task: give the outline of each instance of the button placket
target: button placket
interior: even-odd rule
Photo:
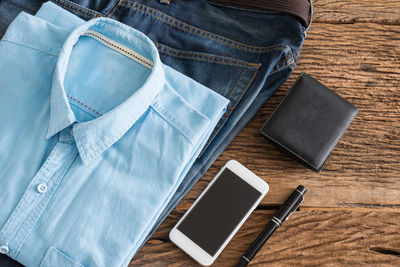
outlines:
[[[64,143],[58,142],[46,160],[31,181],[28,188],[20,199],[18,204],[2,229],[0,230],[0,252],[3,253],[7,251],[7,255],[12,258],[16,257],[23,242],[31,230],[37,220],[45,208],[53,193],[78,154],[75,143]],[[8,244],[2,244],[1,240],[7,240]]]

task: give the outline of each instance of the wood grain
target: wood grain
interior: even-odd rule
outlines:
[[[291,218],[279,228],[249,266],[288,266],[292,265],[307,266],[347,266],[351,265],[364,266],[400,266],[400,240],[399,229],[400,213],[386,212],[375,212],[329,211],[315,210],[296,212]],[[192,259],[174,246],[168,239],[168,232],[182,215],[182,211],[174,211],[160,227],[153,237],[128,266],[199,266]],[[228,245],[213,266],[234,266],[240,257],[263,228],[272,215],[271,211],[257,210],[251,216]]]
[[[400,55],[400,30],[398,26],[366,23],[361,24],[313,24],[307,36],[299,64],[291,77],[256,115],[248,125],[222,154],[203,178],[180,204],[179,208],[185,209],[200,193],[221,167],[230,159],[237,159],[269,183],[271,191],[261,204],[266,205],[280,205],[298,184],[302,184],[310,190],[303,205],[319,207],[353,207],[400,208]],[[328,160],[322,172],[316,173],[304,167],[263,139],[258,131],[273,110],[288,91],[298,74],[304,70],[359,108],[359,113],[346,132]]]
[[[356,1],[348,0],[335,1],[329,0],[313,0],[313,5],[314,11],[313,22],[316,23],[320,22],[327,23],[344,23],[367,22],[374,22],[386,24],[400,24],[400,1],[396,0],[377,0],[373,1],[369,0],[360,0]]]

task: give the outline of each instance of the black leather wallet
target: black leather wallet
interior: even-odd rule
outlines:
[[[359,110],[353,105],[307,74],[303,72],[298,78],[290,92],[284,98],[263,126],[260,131],[262,135],[311,169],[318,172],[321,170],[331,152]]]

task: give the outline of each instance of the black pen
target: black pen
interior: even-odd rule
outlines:
[[[240,267],[245,266],[249,263],[276,229],[280,226],[282,222],[288,220],[289,218],[298,207],[303,200],[303,197],[306,192],[305,186],[299,185],[296,189],[274,215],[271,220],[266,226],[249,248],[241,258],[235,267]]]

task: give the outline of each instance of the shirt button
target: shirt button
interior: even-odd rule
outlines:
[[[38,185],[37,188],[38,192],[41,193],[45,193],[47,190],[47,185],[42,183]]]
[[[9,249],[7,245],[1,245],[0,248],[0,253],[5,254],[7,254],[9,251]]]

